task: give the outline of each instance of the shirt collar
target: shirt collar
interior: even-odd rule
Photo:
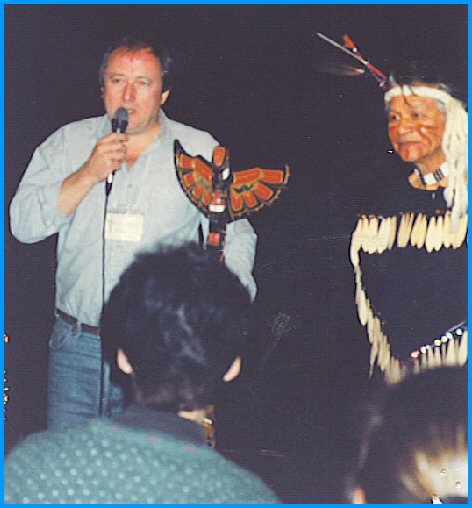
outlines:
[[[192,421],[180,417],[173,413],[157,411],[144,407],[132,404],[121,414],[112,420],[120,425],[147,430],[165,433],[170,435],[176,439],[183,440],[197,444],[205,445],[206,441],[204,435],[203,427]]]

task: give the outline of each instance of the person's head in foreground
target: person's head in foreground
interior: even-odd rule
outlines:
[[[50,503],[57,504],[145,504],[206,503],[225,504],[276,503],[279,499],[257,476],[229,461],[207,444],[203,426],[206,407],[214,402],[217,390],[239,373],[246,321],[245,314],[249,307],[249,294],[228,268],[194,243],[182,247],[140,255],[124,273],[105,307],[101,326],[106,355],[112,354],[121,369],[132,378],[134,404],[129,404],[123,413],[113,418],[92,419],[82,424],[59,431],[48,431],[28,437],[11,452],[5,463],[5,503],[16,504]]]
[[[354,503],[396,503],[401,504],[422,503],[467,503],[468,495],[467,368],[443,367],[408,377],[401,383],[387,387],[365,407],[365,421],[361,421],[362,426],[357,469],[349,479],[349,495]]]
[[[132,378],[134,400],[136,404],[160,411],[181,412],[201,411],[214,402],[215,392],[226,381],[230,381],[239,374],[249,300],[248,292],[223,263],[216,262],[210,255],[196,244],[189,244],[184,247],[143,254],[128,268],[112,292],[104,310],[101,326],[102,338],[107,357],[116,356],[118,367]]]

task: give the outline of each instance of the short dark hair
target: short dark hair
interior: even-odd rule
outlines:
[[[467,380],[467,367],[440,367],[410,376],[397,385],[392,385],[377,392],[363,408],[356,420],[359,426],[360,442],[357,470],[349,479],[348,490],[352,491],[356,484],[364,490],[367,503],[423,503],[430,503],[435,494],[441,496],[441,492],[435,492],[443,462],[452,458],[467,458],[468,385]],[[425,472],[425,464],[434,472],[430,476]],[[468,493],[457,490],[457,496],[467,497]]]
[[[162,43],[154,41],[150,38],[150,39],[128,35],[119,40],[107,49],[103,57],[99,70],[99,84],[102,89],[104,85],[104,75],[111,56],[117,49],[124,49],[128,51],[133,52],[143,49],[149,49],[152,53],[160,62],[162,70],[163,91],[169,90],[171,86],[172,68],[172,64],[173,62],[168,50]]]
[[[117,348],[122,348],[134,370],[134,380],[139,402],[155,409],[170,411],[201,409],[213,402],[216,389],[223,384],[222,378],[236,357],[243,353],[248,311],[250,304],[249,294],[236,277],[226,266],[198,245],[191,243],[178,248],[164,248],[152,253],[141,254],[123,274],[105,306],[101,324],[101,333],[106,359],[115,361]]]

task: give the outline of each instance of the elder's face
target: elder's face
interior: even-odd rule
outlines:
[[[446,125],[446,115],[440,111],[437,101],[431,98],[411,96],[399,96],[391,99],[389,107],[388,133],[393,147],[403,161],[415,163],[419,165],[422,164],[434,171],[445,159],[441,145]]]

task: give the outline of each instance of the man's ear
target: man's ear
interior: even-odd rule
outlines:
[[[126,355],[120,347],[117,352],[117,362],[118,366],[124,373],[129,375],[133,373],[133,368],[129,362]]]
[[[167,90],[163,92],[162,91],[161,98],[161,105],[164,105],[168,99],[168,98],[170,94],[170,89]]]
[[[354,491],[352,497],[352,503],[355,504],[366,504],[366,499],[364,490],[361,487],[357,486]]]
[[[240,373],[241,369],[241,357],[239,356],[237,357],[236,357],[226,373],[223,377],[224,382],[229,382],[236,378]]]

